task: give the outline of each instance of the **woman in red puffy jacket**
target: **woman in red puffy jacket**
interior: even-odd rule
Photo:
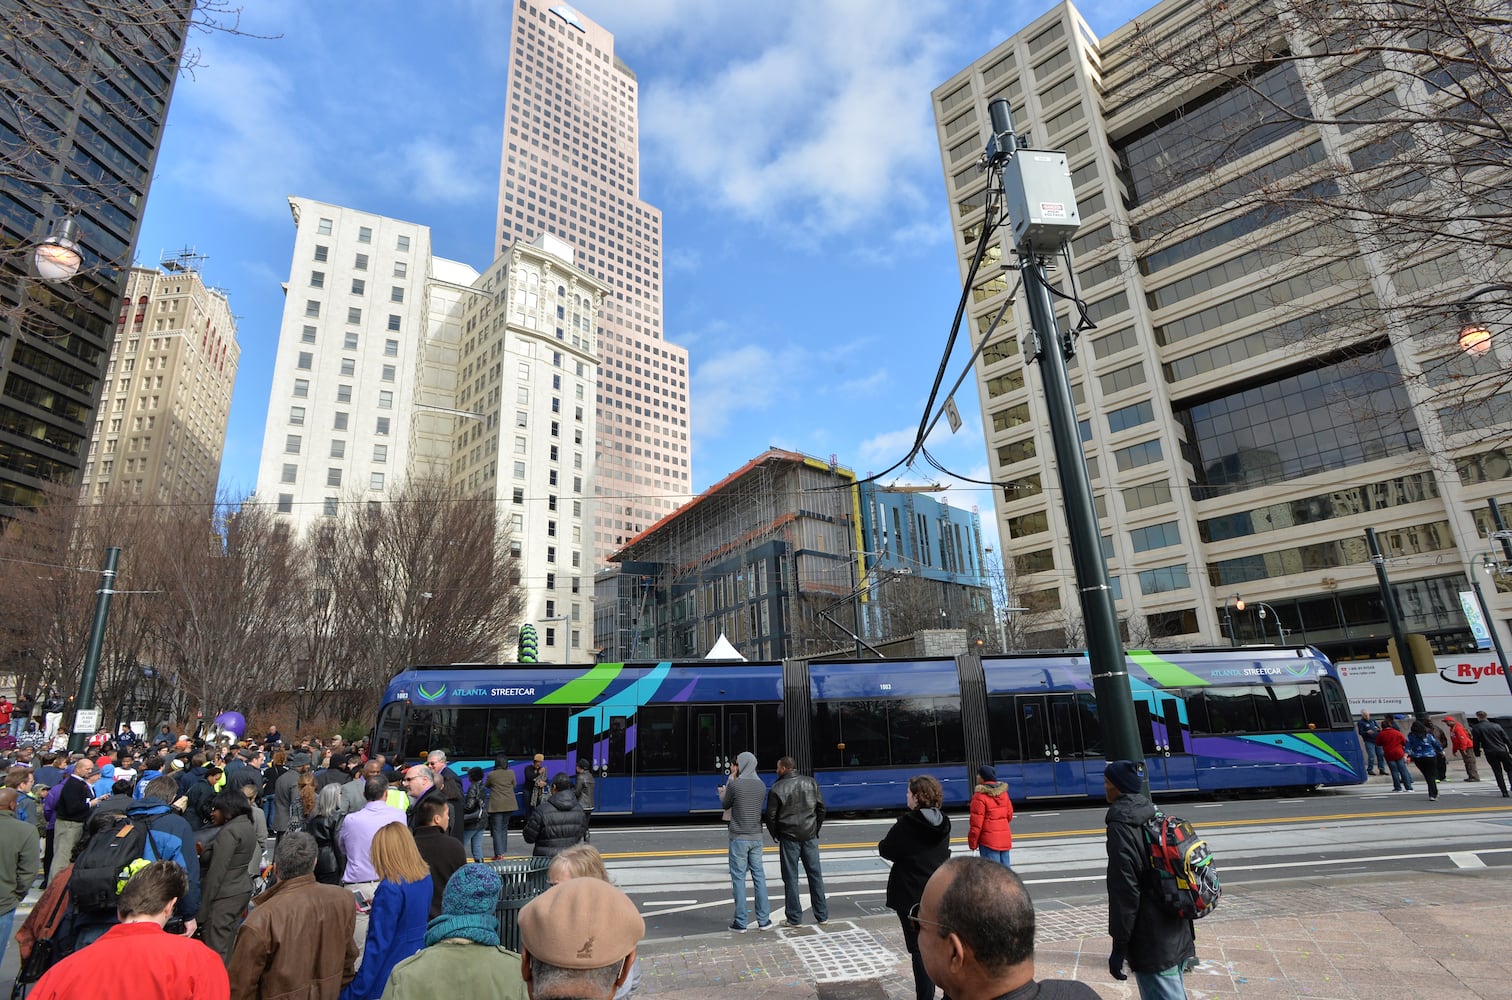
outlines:
[[[977,770],[977,782],[970,804],[970,822],[967,847],[978,852],[981,857],[1008,866],[1011,844],[1010,824],[1013,816],[1013,807],[1008,795],[1007,783],[998,781],[994,766],[983,764]]]

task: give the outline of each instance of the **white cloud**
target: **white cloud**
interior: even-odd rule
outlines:
[[[838,387],[841,392],[853,395],[864,395],[878,390],[888,383],[890,379],[890,372],[884,368],[879,368],[866,375],[840,382]]]
[[[487,204],[494,198],[498,180],[496,135],[488,129],[476,128],[471,130],[457,143],[448,143],[443,137],[431,135],[416,138],[400,145],[398,167],[388,179],[392,189],[410,193],[419,201],[435,204]]]
[[[775,353],[761,346],[749,345],[712,356],[697,366],[693,374],[693,407],[697,417],[694,427],[695,436],[701,438],[718,438],[727,430],[740,414],[769,410],[792,394],[791,373],[802,370],[801,352],[791,349]]]
[[[217,44],[193,79],[179,82],[165,142],[174,152],[161,158],[175,182],[182,187],[198,190],[253,217],[288,217],[285,195],[298,190],[315,162],[309,132],[293,112],[296,87],[289,73],[251,45],[236,45],[234,39]]]
[[[793,7],[793,16],[769,19],[779,33],[775,37],[758,35],[742,47],[723,37],[728,53],[722,65],[703,64],[679,78],[649,77],[641,100],[642,137],[661,169],[685,174],[709,199],[744,217],[818,236],[939,209],[924,190],[937,181],[938,165],[928,93],[952,69],[949,45],[932,29],[946,14],[941,3],[903,0],[833,0]],[[655,19],[643,26],[649,31],[668,30],[665,20]]]

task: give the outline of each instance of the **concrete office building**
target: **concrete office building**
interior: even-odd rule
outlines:
[[[566,4],[515,2],[513,10],[496,235],[499,253],[548,232],[575,249],[577,267],[610,286],[598,322],[601,379],[593,400],[598,410],[598,442],[593,489],[600,501],[590,542],[594,564],[688,499],[690,488],[688,351],[663,339],[662,213],[639,198],[638,87],[634,72],[614,54],[614,36]]]
[[[1390,151],[1381,126],[1336,127],[1315,123],[1361,105],[1367,122],[1434,97],[1357,46],[1344,57],[1288,59],[1273,54],[1322,52],[1317,39],[1287,28],[1267,1],[1225,10],[1275,38],[1270,58],[1242,74],[1161,73],[1148,49],[1168,55],[1202,43],[1204,3],[1170,0],[1100,39],[1070,3],[1061,3],[939,86],[932,95],[958,258],[964,276],[983,229],[989,179],[977,163],[990,132],[988,101],[1005,96],[1033,148],[1066,151],[1083,224],[1071,246],[1077,287],[1097,328],[1081,336],[1070,374],[1104,547],[1127,640],[1135,643],[1308,642],[1337,657],[1381,656],[1389,630],[1363,531],[1377,529],[1404,624],[1446,653],[1473,645],[1460,600],[1487,550],[1487,498],[1512,493],[1506,437],[1512,404],[1482,401],[1475,424],[1433,396],[1434,381],[1463,371],[1453,329],[1397,321],[1405,303],[1446,300],[1497,277],[1462,249],[1434,255],[1431,267],[1402,266],[1381,242],[1335,230],[1319,241],[1302,197],[1265,213],[1241,196],[1282,177],[1343,183]],[[1030,645],[1079,642],[1077,591],[1038,369],[1026,363],[1020,345],[1030,325],[1021,296],[984,349],[976,370],[1003,549],[1015,567],[1013,598],[1044,621]],[[969,324],[980,341],[1015,284],[1004,226],[993,234],[971,295]],[[1471,363],[1480,372],[1512,363],[1504,337]],[[1512,595],[1489,585],[1484,588],[1505,633]],[[1074,321],[1067,303],[1057,302],[1063,329]]]
[[[482,274],[463,285],[461,272],[445,281],[438,272],[429,284],[430,317],[410,423],[410,472],[445,477],[458,491],[495,502],[525,597],[524,620],[537,624],[542,661],[567,662],[582,658],[591,635],[593,471],[596,413],[592,402],[600,363],[595,349],[597,308],[609,289],[574,265],[571,246],[544,234],[532,244],[516,242]],[[558,340],[559,325],[571,332]]]
[[[337,517],[343,500],[384,499],[403,477],[408,456],[410,412],[416,371],[427,323],[427,281],[432,269],[463,266],[432,260],[429,227],[293,196],[289,200],[296,230],[256,488],[259,499],[272,501],[296,531],[323,517]]]
[[[224,292],[206,285],[199,269],[202,259],[188,252],[166,260],[162,269],[132,268],[128,276],[83,477],[83,495],[95,502],[110,494],[134,501],[212,503],[215,498],[239,356],[235,320]]]
[[[0,9],[0,191],[0,506],[36,504],[49,483],[75,484],[84,465],[127,271],[130,267],[192,7],[188,0],[154,4],[42,5],[8,2]],[[38,280],[30,264],[32,250],[70,212],[78,224],[83,266],[74,279],[54,285]]]

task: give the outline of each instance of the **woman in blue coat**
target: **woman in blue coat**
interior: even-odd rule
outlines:
[[[381,881],[373,897],[362,961],[353,981],[341,991],[340,1000],[379,1000],[394,966],[418,952],[423,947],[432,898],[432,881],[428,867],[418,852],[412,835],[404,824],[392,823],[379,829],[372,842],[371,861]]]

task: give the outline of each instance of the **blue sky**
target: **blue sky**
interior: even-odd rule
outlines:
[[[828,457],[863,473],[885,469],[907,453],[945,342],[960,286],[929,102],[931,89],[1046,10],[1049,4],[992,3],[985,0],[761,0],[584,0],[576,6],[616,35],[617,54],[638,74],[641,92],[642,197],[664,211],[665,335],[690,349],[693,483],[700,491],[770,445]],[[362,0],[253,0],[240,26],[255,37],[196,33],[199,63],[177,83],[138,249],[139,264],[189,245],[208,257],[203,276],[230,295],[242,352],[221,476],[222,489],[238,495],[254,488],[293,232],[285,196],[301,195],[431,226],[434,252],[484,269],[490,260],[503,117],[509,0]],[[966,423],[954,436],[940,423],[929,450],[955,471],[985,479],[987,463],[972,379],[957,397]],[[1100,35],[1127,23],[1145,4],[1094,1],[1078,7]],[[979,506],[991,532],[991,492],[959,482],[943,495],[956,507]],[[959,350],[948,379],[957,375],[970,349]],[[922,463],[912,482],[935,478]]]

